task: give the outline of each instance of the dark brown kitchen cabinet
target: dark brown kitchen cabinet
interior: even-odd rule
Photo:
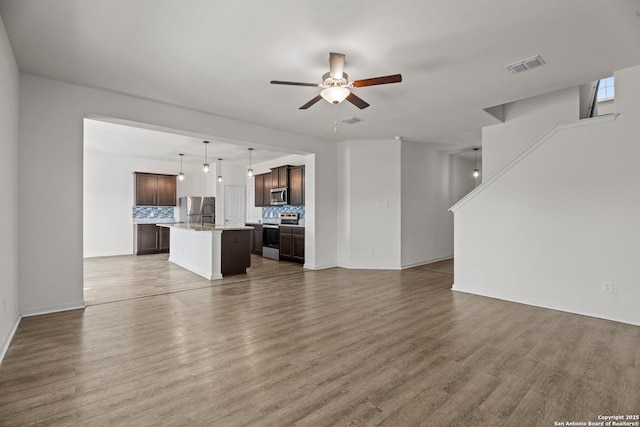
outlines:
[[[135,205],[155,205],[157,194],[157,176],[150,174],[135,173]]]
[[[289,186],[289,166],[283,166],[272,169],[271,176],[272,177],[271,188],[283,188]]]
[[[270,194],[272,179],[272,173],[267,173],[254,176],[255,193],[255,207],[265,207],[270,205]]]
[[[159,230],[159,252],[162,253],[169,253],[170,245],[170,229],[166,227],[157,227]]]
[[[135,172],[135,206],[176,206],[176,175],[171,175],[153,174],[147,173]]]
[[[305,231],[304,227],[297,227],[283,226],[281,225],[279,229],[280,235],[280,252],[279,256],[280,260],[286,260],[300,263],[304,263],[304,258],[305,234],[304,236]]]
[[[293,167],[289,169],[289,205],[298,206],[303,206],[305,203],[305,165]]]
[[[163,227],[159,227],[154,224],[136,224],[136,246],[135,251],[136,255],[154,254],[161,253],[169,253],[170,237],[170,232],[169,228]]]
[[[262,255],[263,239],[263,225],[254,223],[247,223],[246,225],[254,228],[251,234],[251,252],[255,254]]]
[[[176,175],[157,175],[158,195],[158,206],[176,206],[177,202],[176,197]]]
[[[246,269],[251,266],[251,251],[250,242],[252,230],[223,230],[221,240],[221,272],[223,276],[246,273]]]

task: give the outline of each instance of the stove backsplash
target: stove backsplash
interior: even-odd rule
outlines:
[[[281,213],[297,213],[300,220],[305,218],[305,206],[297,206],[283,205],[281,206],[264,207],[262,210],[262,216],[263,222],[266,220],[279,220]]]
[[[174,222],[174,207],[139,206],[134,206],[132,209],[132,223],[169,223]]]

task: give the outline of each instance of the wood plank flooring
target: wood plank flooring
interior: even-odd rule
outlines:
[[[260,279],[275,276],[279,276],[302,271],[302,265],[290,262],[280,262],[254,255],[251,260],[252,265],[247,270],[247,275],[235,275],[227,276],[220,280],[210,281],[168,261],[169,254],[160,254],[137,256],[127,255],[121,256],[88,258],[84,260],[84,285],[85,301],[86,305],[92,305],[158,295],[232,283],[249,279]]]
[[[263,269],[217,283],[184,274],[160,256],[104,259],[86,267],[94,305],[78,310],[23,319],[0,369],[0,426],[50,425],[203,426],[331,426],[335,425],[442,426],[553,426],[555,421],[598,421],[597,415],[640,414],[640,327],[517,304],[451,291],[452,264],[451,260],[401,271],[384,271],[331,269],[307,272],[295,264],[267,262]],[[105,291],[111,286],[140,286],[148,290],[117,296],[116,290]],[[110,275],[108,263],[120,273]]]

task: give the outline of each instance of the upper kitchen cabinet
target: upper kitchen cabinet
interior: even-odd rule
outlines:
[[[255,207],[264,207],[270,205],[270,194],[272,178],[272,173],[267,173],[254,176],[255,193]]]
[[[135,205],[140,206],[176,206],[176,175],[171,175],[155,174],[136,172],[134,173],[135,181]]]
[[[271,176],[272,177],[271,188],[283,188],[289,186],[289,166],[283,166],[272,169]]]
[[[301,206],[305,204],[305,195],[304,191],[305,187],[305,166],[303,165],[301,166],[291,167],[289,170],[289,204],[296,206]]]

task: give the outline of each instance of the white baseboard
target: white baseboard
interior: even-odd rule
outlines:
[[[321,270],[330,268],[339,267],[335,264],[317,265],[312,265],[308,263],[305,263],[303,266],[304,269],[313,270]]]
[[[447,256],[434,258],[428,260],[424,260],[398,266],[399,265],[370,265],[346,264],[340,263],[336,266],[340,268],[351,269],[374,270],[402,270],[412,268],[417,266],[429,264],[445,260],[452,259],[454,255],[449,255]],[[305,268],[307,267],[305,264]]]
[[[4,338],[2,342],[2,347],[0,347],[0,362],[1,364],[8,350],[10,344],[14,336],[20,322],[21,318],[20,314],[18,313],[11,328],[8,333]]]
[[[398,265],[369,265],[361,264],[363,265],[353,264],[339,264],[338,267],[347,269],[362,270],[402,270],[402,267]]]
[[[450,256],[447,256],[435,258],[428,260],[416,262],[411,263],[402,265],[402,269],[406,269],[414,267],[433,263],[441,261],[448,260],[453,258],[453,255],[448,255]]]
[[[480,290],[468,288],[454,283],[451,290],[497,299],[533,306],[570,313],[608,320],[628,324],[640,326],[640,322],[635,320],[605,313],[601,313],[564,306],[560,304],[551,303],[546,301],[531,300],[519,298],[510,295],[493,292],[485,290]]]
[[[27,317],[44,314],[80,309],[85,309],[86,305],[84,301],[77,302],[60,305],[40,307],[35,308],[23,309],[20,312],[23,317]]]

